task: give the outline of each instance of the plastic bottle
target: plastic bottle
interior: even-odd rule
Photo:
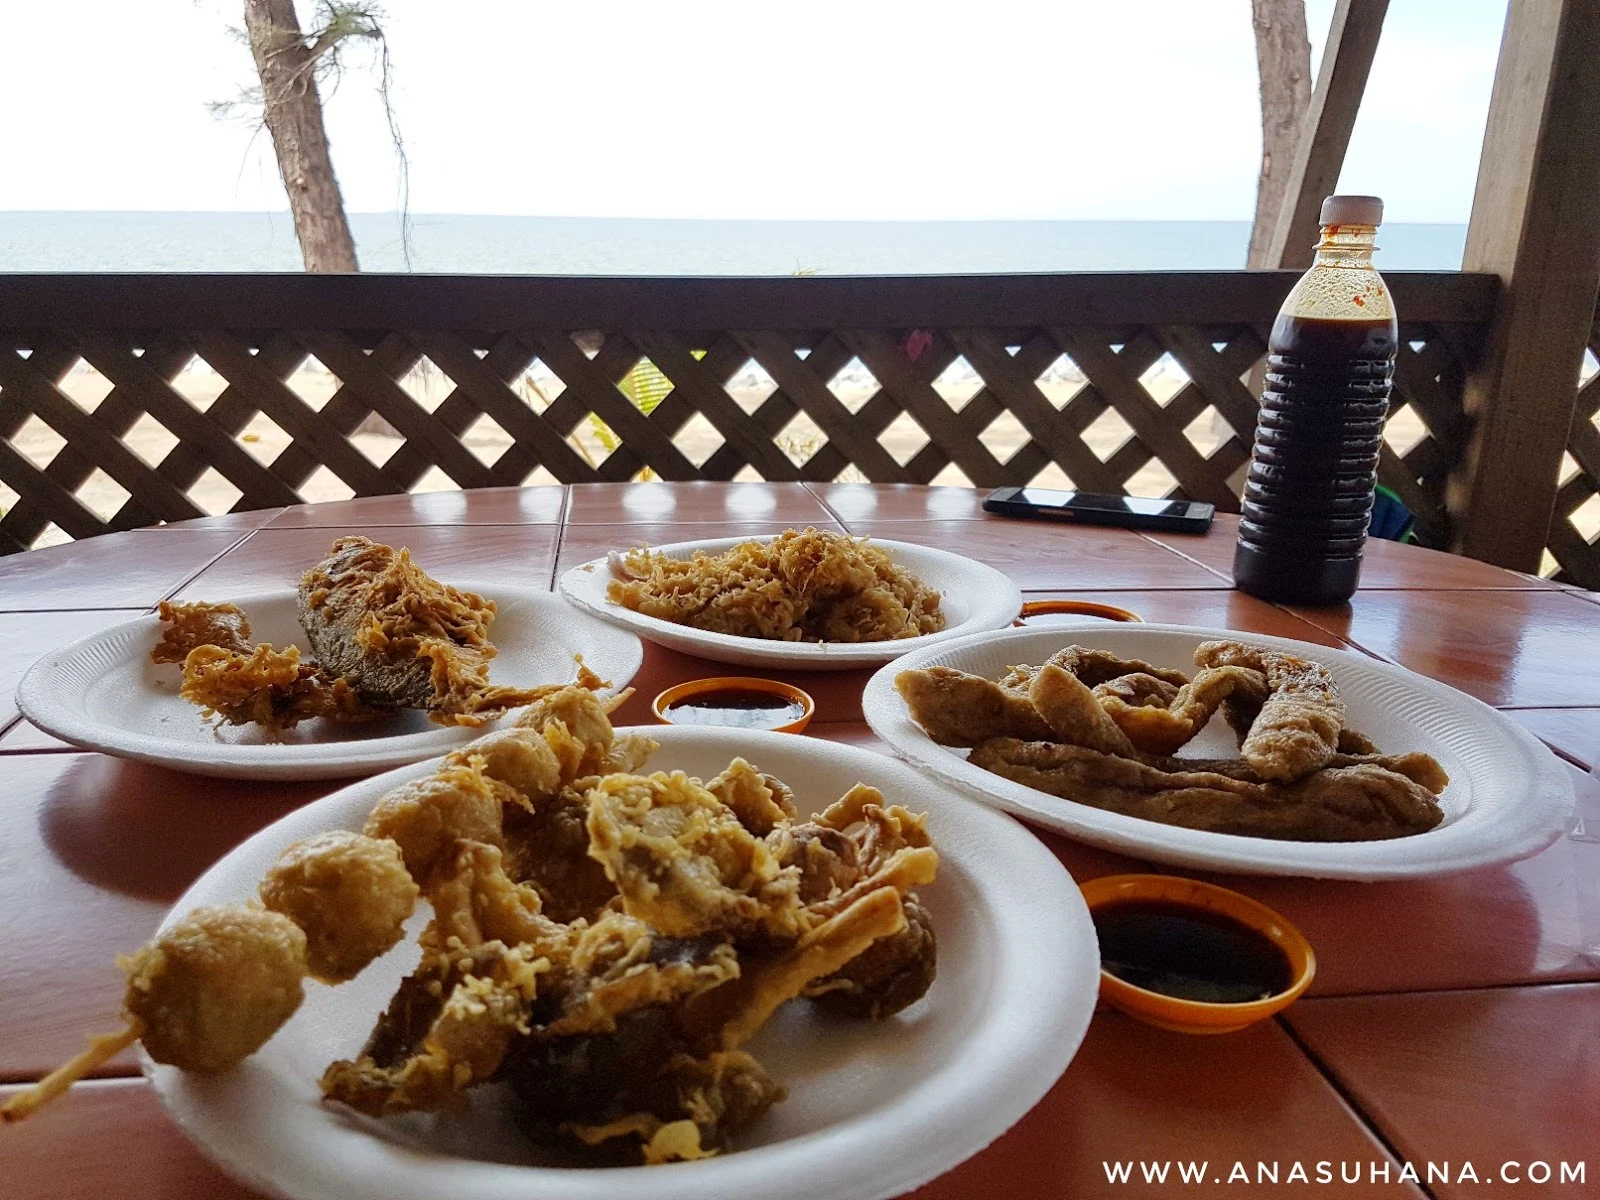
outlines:
[[[1376,471],[1398,343],[1397,323],[1390,293],[1372,261],[1383,202],[1375,196],[1331,196],[1321,209],[1322,232],[1313,265],[1288,295],[1273,326],[1254,449],[1243,498],[1233,574],[1237,588],[1265,599],[1317,606],[1345,603],[1356,590],[1374,497]]]

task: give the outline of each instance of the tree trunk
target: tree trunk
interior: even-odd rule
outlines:
[[[265,122],[272,139],[306,269],[312,272],[355,272],[359,270],[353,241],[330,156],[315,75],[315,55],[305,43],[292,0],[244,0],[245,28],[261,82]]]
[[[1265,259],[1277,214],[1282,204],[1300,130],[1311,100],[1311,69],[1304,0],[1252,0],[1252,15],[1258,63],[1263,139],[1263,151],[1255,213],[1247,259],[1248,267],[1268,266]]]

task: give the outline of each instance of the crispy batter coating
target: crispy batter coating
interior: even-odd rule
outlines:
[[[537,691],[494,686],[489,683],[489,661],[497,654],[488,633],[496,612],[494,602],[435,580],[414,563],[408,549],[397,549],[357,536],[336,539],[327,557],[304,574],[298,593],[300,619],[319,663],[330,673],[347,678],[369,703],[391,708],[424,708],[443,724],[478,725],[536,697]]]
[[[236,652],[248,652],[252,647],[250,624],[243,610],[232,604],[178,603],[162,601],[158,609],[162,630],[162,639],[150,656],[156,664],[174,663],[182,664],[193,649],[207,644]]]
[[[1267,680],[1260,672],[1239,666],[1205,667],[1179,689],[1168,706],[1130,705],[1118,695],[1097,689],[1095,695],[1103,710],[1139,752],[1158,755],[1173,754],[1208,724],[1220,706],[1235,696],[1258,711],[1268,696]],[[1090,745],[1078,739],[1066,738],[1078,744]]]
[[[391,839],[377,839],[343,830],[332,830],[290,845],[265,875],[258,891],[265,908],[289,917],[306,934],[308,973],[325,983],[339,983],[350,979],[399,942],[420,891],[403,863],[399,845]]]
[[[711,930],[742,932],[759,929],[778,935],[797,935],[802,927],[798,871],[780,866],[765,843],[752,835],[714,794],[681,772],[646,776],[620,775],[602,777],[588,795],[589,851],[621,893],[624,910],[670,936],[695,936]]]
[[[1181,686],[1142,672],[1134,672],[1096,685],[1091,689],[1096,698],[1101,700],[1114,699],[1129,707],[1150,707],[1167,708],[1177,696]]]
[[[1110,811],[1189,828],[1242,835],[1304,841],[1359,841],[1391,838],[1424,832],[1438,825],[1444,816],[1432,792],[1406,775],[1372,764],[1327,768],[1293,783],[1241,779],[1211,771],[1173,771],[1075,746],[1001,738],[979,745],[968,758],[976,765],[1040,791]]]
[[[611,556],[608,600],[646,615],[714,632],[772,640],[848,642],[883,641],[928,634],[946,627],[939,595],[909,571],[896,565],[886,551],[859,538],[807,528],[804,532],[789,530],[769,542],[748,541],[716,555],[698,551],[690,560],[674,560],[644,548]]]
[[[331,679],[315,664],[301,662],[298,646],[290,645],[281,651],[263,642],[245,653],[213,645],[198,645],[184,660],[180,696],[202,708],[205,714],[234,725],[258,724],[273,734],[293,727],[305,720],[322,718],[341,723],[358,723],[389,715],[391,710],[371,706],[343,679]]]
[[[1053,732],[1030,701],[1026,688],[1020,691],[950,667],[936,666],[929,668],[900,671],[895,678],[895,688],[906,703],[912,717],[939,745],[970,746],[991,738],[1007,736],[1028,740],[1048,740]]]
[[[461,839],[500,845],[502,825],[502,800],[509,790],[484,774],[477,764],[448,764],[433,776],[406,783],[383,797],[373,809],[362,831],[371,838],[391,839],[399,845],[404,864],[414,880],[426,883],[436,863],[453,854],[456,840]]]
[[[279,913],[241,906],[214,906],[197,908],[132,955],[118,960],[128,979],[124,1008],[152,1059],[188,1070],[209,1073],[228,1071],[258,1049],[301,1005],[306,967],[306,936],[292,921]]]
[[[1088,685],[1054,662],[1046,662],[1034,676],[1028,688],[1028,701],[1049,727],[1055,740],[1086,746],[1109,754],[1134,755],[1135,747]]]
[[[1241,754],[1263,777],[1283,781],[1300,779],[1323,766],[1338,750],[1339,736],[1347,713],[1330,671],[1321,664],[1292,655],[1251,647],[1235,641],[1215,641],[1202,644],[1195,652],[1196,664],[1203,667],[1239,666],[1262,673],[1270,690],[1241,746]]]

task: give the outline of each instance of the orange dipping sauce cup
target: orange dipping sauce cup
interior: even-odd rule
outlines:
[[[1101,968],[1100,997],[1107,1003],[1130,1016],[1163,1029],[1190,1034],[1216,1034],[1236,1031],[1282,1011],[1304,992],[1315,975],[1315,953],[1302,933],[1275,911],[1242,894],[1207,883],[1182,877],[1148,874],[1108,876],[1083,883],[1080,887],[1093,918],[1096,911],[1114,905],[1143,902],[1231,920],[1271,943],[1287,960],[1289,984],[1283,990],[1258,1000],[1236,1003],[1215,1003],[1181,998],[1141,988]]]
[[[652,712],[660,722],[671,724],[691,724],[724,728],[762,729],[785,733],[799,733],[807,726],[815,711],[815,702],[807,692],[790,684],[771,679],[742,677],[714,677],[688,681],[665,689],[652,701]],[[723,721],[707,718],[690,722],[675,720],[670,711],[676,705],[683,705],[698,698],[711,702],[719,694],[769,696],[786,703],[791,712],[797,707],[800,714],[779,724],[764,724],[735,720]],[[751,711],[750,705],[742,708],[729,706],[728,712]],[[707,703],[708,710],[718,708],[714,703]]]
[[[1089,616],[1116,622],[1128,622],[1143,623],[1143,618],[1130,610],[1102,602],[1066,599],[1045,599],[1025,602],[1020,614],[1013,624],[1021,627],[1032,617],[1041,615],[1064,614]]]

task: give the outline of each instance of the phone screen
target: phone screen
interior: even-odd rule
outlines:
[[[1170,500],[1083,493],[1071,491],[1024,487],[1013,497],[1017,501],[1034,507],[1049,508],[1071,508],[1135,514],[1142,516],[1182,516],[1188,513],[1190,502],[1185,500]]]

